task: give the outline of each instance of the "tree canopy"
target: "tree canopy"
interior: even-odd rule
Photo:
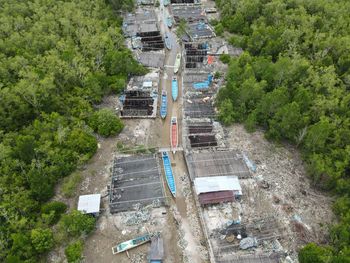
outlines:
[[[332,240],[335,249],[330,252],[335,260],[339,260],[338,255],[349,260],[350,210],[350,100],[350,29],[348,25],[350,21],[350,2],[345,0],[336,1],[320,0],[315,1],[289,0],[239,0],[235,1],[215,0],[221,11],[222,17],[220,23],[225,30],[231,33],[230,41],[233,45],[241,47],[246,51],[238,58],[230,58],[226,86],[220,90],[217,101],[220,112],[219,117],[224,123],[243,122],[248,130],[253,131],[257,126],[265,128],[268,139],[279,140],[287,140],[297,145],[301,149],[314,185],[322,189],[329,190],[341,196],[335,204],[335,211],[340,217],[340,223],[334,226],[331,232]],[[301,262],[320,262],[306,260],[310,254],[322,254],[325,250],[308,245],[301,255]]]
[[[49,226],[57,223],[67,207],[58,203],[45,204],[54,194],[54,186],[59,180],[72,172],[95,153],[98,144],[93,131],[97,128],[88,121],[95,116],[94,105],[100,102],[104,95],[122,90],[128,78],[132,75],[145,73],[145,69],[134,60],[130,51],[124,47],[124,41],[120,28],[121,20],[112,9],[117,4],[126,9],[132,8],[134,1],[126,0],[116,1],[94,0],[30,0],[26,1],[14,0],[2,0],[0,11],[0,162],[0,262],[38,262],[38,257],[52,247],[52,238]],[[122,125],[118,119],[118,130],[114,126],[107,131],[113,133],[120,131]]]

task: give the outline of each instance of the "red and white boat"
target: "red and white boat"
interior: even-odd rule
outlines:
[[[171,148],[174,154],[175,154],[176,149],[178,146],[178,132],[177,117],[172,117],[171,119],[170,136],[171,144]]]

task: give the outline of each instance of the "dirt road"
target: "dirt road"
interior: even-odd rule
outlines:
[[[163,33],[167,32],[170,37],[172,48],[166,52],[166,58],[164,70],[161,76],[161,87],[167,91],[168,97],[168,113],[166,118],[162,122],[162,132],[160,138],[161,146],[165,148],[170,148],[170,123],[171,117],[176,116],[178,121],[178,130],[179,146],[182,145],[182,80],[181,68],[178,74],[174,74],[174,65],[177,53],[182,53],[181,46],[177,41],[176,34],[167,27],[164,22],[167,13],[167,9],[161,6],[159,15],[161,22],[161,29]],[[176,199],[172,198],[171,203],[171,208],[178,212],[181,219],[181,222],[179,228],[182,233],[180,236],[180,243],[182,238],[186,246],[184,247],[183,256],[183,261],[198,263],[203,262],[203,259],[201,258],[199,248],[201,247],[200,240],[203,235],[194,235],[194,231],[192,228],[195,223],[199,226],[198,222],[190,222],[189,215],[194,213],[197,215],[194,205],[191,205],[191,210],[186,203],[190,202],[194,203],[192,194],[187,200],[185,199],[183,185],[180,178],[184,175],[187,176],[188,172],[185,163],[184,157],[182,152],[177,152],[171,155],[177,190]],[[179,93],[178,98],[175,102],[170,95],[171,93],[171,84],[173,76],[177,76],[178,82],[178,87]]]

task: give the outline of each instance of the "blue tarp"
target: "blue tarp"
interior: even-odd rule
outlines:
[[[243,153],[243,158],[245,162],[248,167],[252,172],[256,172],[256,167],[255,163],[254,163],[244,154]]]
[[[211,84],[213,76],[210,74],[209,73],[208,78],[206,81],[194,83],[193,86],[196,89],[208,89],[210,84]]]
[[[120,96],[119,99],[122,104],[124,104],[126,96],[125,94],[124,94]]]
[[[195,89],[205,89],[209,88],[209,82],[207,81],[203,82],[194,83],[193,86]]]

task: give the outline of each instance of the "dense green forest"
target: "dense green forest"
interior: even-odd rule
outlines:
[[[339,197],[334,205],[334,211],[339,217],[339,222],[330,228],[330,247],[321,247],[311,244],[302,249],[299,256],[301,262],[350,262],[350,91],[350,0],[239,0],[233,1],[215,0],[221,11],[222,17],[215,26],[217,33],[226,35],[233,45],[242,47],[245,52],[239,57],[230,59],[226,86],[220,90],[217,102],[220,110],[220,118],[224,123],[243,122],[248,130],[252,131],[257,127],[265,128],[267,138],[274,140],[291,142],[300,148],[315,187],[330,191]]]
[[[120,26],[121,21],[113,11],[121,8],[132,8],[132,1],[111,1],[112,5],[103,0],[0,0],[0,176],[0,262],[38,262],[42,254],[50,250],[56,243],[66,239],[65,235],[75,237],[91,231],[94,223],[92,219],[73,211],[62,216],[68,207],[59,202],[46,203],[54,196],[54,188],[58,181],[72,172],[92,156],[97,148],[97,142],[94,132],[107,136],[120,132],[123,126],[120,120],[108,110],[95,111],[93,105],[99,103],[105,94],[121,91],[131,74],[143,74],[146,70],[134,60],[130,52],[125,48]],[[76,252],[81,250],[81,242],[71,244],[65,253],[72,258],[77,257]]]

